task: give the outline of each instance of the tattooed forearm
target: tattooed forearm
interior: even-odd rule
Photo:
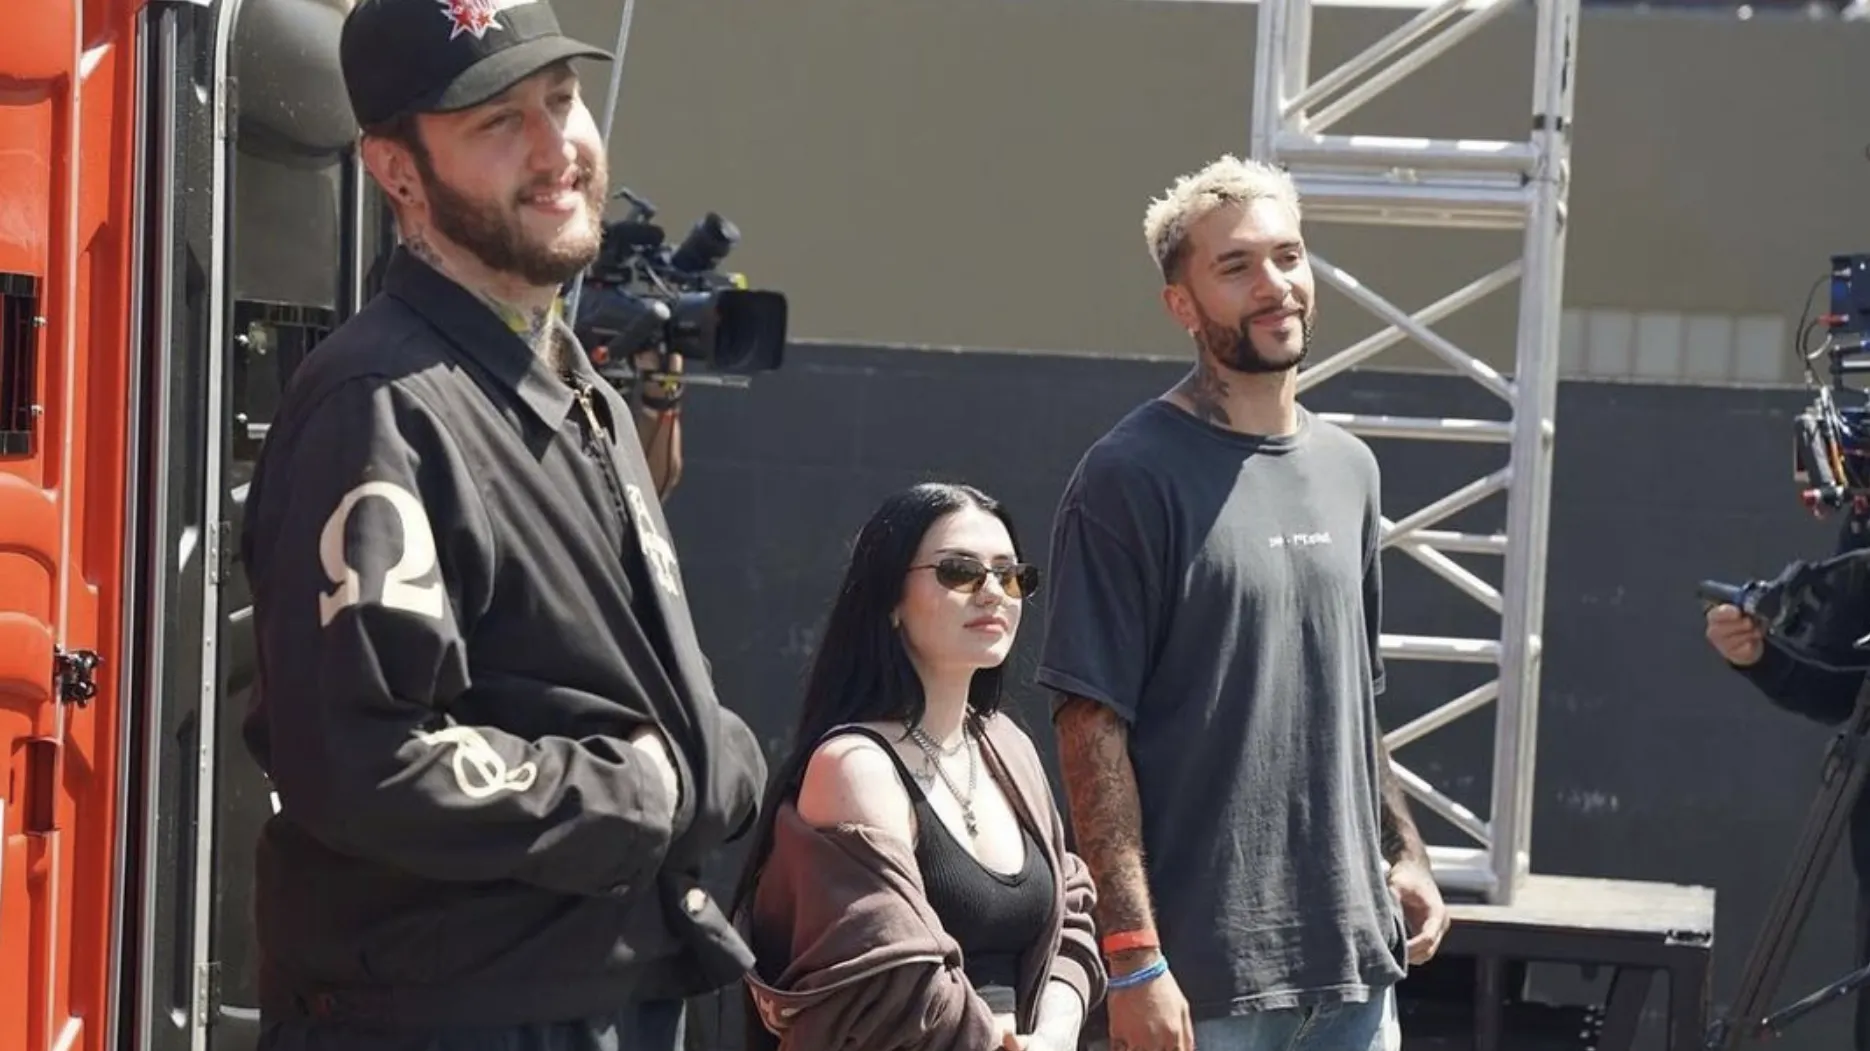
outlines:
[[[1226,407],[1226,402],[1229,392],[1225,381],[1204,359],[1198,361],[1194,370],[1178,384],[1177,388],[1197,417],[1211,423],[1225,427],[1231,426],[1231,419]]]
[[[1078,849],[1099,890],[1095,916],[1100,930],[1105,934],[1154,928],[1143,859],[1140,805],[1133,768],[1128,755],[1126,726],[1108,707],[1086,699],[1074,697],[1067,699],[1056,715],[1061,768]]]
[[[1426,849],[1410,814],[1406,797],[1400,781],[1394,774],[1387,745],[1378,740],[1381,787],[1381,847],[1384,858],[1393,865],[1405,861],[1413,861],[1426,865],[1428,861]]]

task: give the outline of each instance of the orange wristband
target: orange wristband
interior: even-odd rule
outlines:
[[[1152,930],[1136,930],[1115,933],[1105,936],[1101,941],[1102,952],[1107,956],[1139,949],[1160,949],[1158,935]]]

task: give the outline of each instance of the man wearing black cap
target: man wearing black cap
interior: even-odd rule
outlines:
[[[393,206],[402,243],[385,270],[382,293],[310,354],[286,390],[251,483],[240,549],[252,588],[259,677],[245,736],[280,800],[257,847],[256,906],[264,1048],[478,1048],[672,1050],[681,1043],[681,1000],[738,981],[752,956],[699,882],[703,861],[751,824],[766,768],[745,723],[717,702],[687,607],[681,571],[626,404],[596,374],[559,313],[557,291],[595,257],[607,179],[603,148],[569,61],[607,56],[561,34],[549,6],[536,0],[360,0],[342,30],[341,59],[367,166]]]

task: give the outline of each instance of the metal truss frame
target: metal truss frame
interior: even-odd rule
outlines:
[[[1301,391],[1355,367],[1392,345],[1410,338],[1509,404],[1509,420],[1418,419],[1348,414],[1328,416],[1361,436],[1506,444],[1507,465],[1397,520],[1384,519],[1384,546],[1401,551],[1501,617],[1497,639],[1383,635],[1385,659],[1495,664],[1497,678],[1386,734],[1393,751],[1491,703],[1496,709],[1489,819],[1478,816],[1393,759],[1394,769],[1410,795],[1480,845],[1430,847],[1442,885],[1510,905],[1529,868],[1548,526],[1579,0],[1438,0],[1328,75],[1310,77],[1312,0],[1259,0],[1251,156],[1291,171],[1304,199],[1306,221],[1436,228],[1523,231],[1522,256],[1412,314],[1391,303],[1349,272],[1313,254],[1315,275],[1388,324],[1386,328],[1303,372]],[[1510,10],[1528,7],[1536,13],[1531,133],[1525,141],[1442,140],[1326,133],[1338,121]],[[1514,371],[1510,379],[1431,330],[1434,323],[1517,280],[1520,284]],[[1503,490],[1508,502],[1504,534],[1473,535],[1431,528],[1442,520]],[[1497,588],[1447,557],[1448,552],[1503,555],[1502,587]]]

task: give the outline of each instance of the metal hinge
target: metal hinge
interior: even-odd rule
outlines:
[[[96,696],[97,688],[94,673],[103,661],[95,651],[83,649],[71,651],[56,648],[54,659],[53,686],[59,702],[84,707]]]
[[[239,104],[238,78],[231,75],[224,80],[221,91],[217,97],[216,104],[220,111],[222,133],[224,138],[231,140],[238,136]]]
[[[212,524],[207,531],[208,547],[207,557],[208,563],[207,569],[211,583],[219,585],[229,579],[232,554],[230,540],[232,530],[230,522],[222,521]]]
[[[204,1028],[210,1026],[217,1016],[220,1004],[221,992],[220,986],[221,966],[217,960],[197,964],[195,971],[195,999],[194,1004],[195,1026]]]

